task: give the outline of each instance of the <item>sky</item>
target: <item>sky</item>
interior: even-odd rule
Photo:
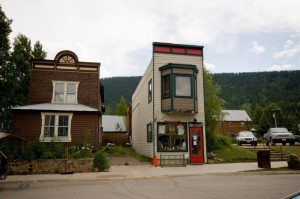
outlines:
[[[25,35],[31,40],[32,45],[39,40],[47,54],[47,59],[53,59],[57,53],[63,50],[72,50],[78,57],[79,61],[94,62],[100,62],[100,77],[131,76],[139,76],[143,75],[150,62],[152,54],[152,42],[158,42],[204,46],[204,65],[212,73],[230,73],[293,70],[300,70],[300,1],[296,0],[84,0],[1,0],[0,4],[7,17],[13,20],[11,27],[13,31],[10,35],[11,44],[19,32]]]

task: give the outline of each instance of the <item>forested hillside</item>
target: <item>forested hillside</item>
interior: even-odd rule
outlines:
[[[131,104],[131,97],[137,86],[141,78],[141,76],[133,76],[131,77],[117,77],[105,78],[101,79],[101,83],[102,83],[104,87],[105,103],[106,107],[109,107],[113,112],[116,110],[116,106],[122,96],[126,99],[126,104]]]
[[[219,85],[221,89],[219,97],[225,101],[224,105],[224,109],[245,109],[252,119],[255,120],[254,113],[255,110],[258,106],[263,107],[267,106],[272,103],[276,103],[280,108],[284,118],[284,121],[279,125],[292,126],[300,123],[300,71],[284,71],[280,72],[267,72],[245,73],[234,73],[214,74],[212,75],[214,83]],[[122,96],[126,99],[126,103],[130,104],[132,95],[141,78],[142,77],[115,77],[111,78],[107,78],[101,79],[105,89],[105,104],[111,108],[114,113],[118,102]],[[256,123],[260,122],[257,119]]]
[[[252,108],[252,110],[246,110],[251,114],[254,109],[257,105],[264,106],[270,103],[277,103],[282,109],[286,114],[293,113],[293,114],[298,113],[299,117],[300,105],[300,71],[283,71],[279,72],[267,72],[245,73],[213,74],[213,81],[221,87],[220,97],[225,101],[225,109],[236,109],[245,107]],[[248,107],[250,103],[251,107]]]

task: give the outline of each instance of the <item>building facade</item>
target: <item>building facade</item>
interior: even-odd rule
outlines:
[[[241,131],[251,131],[252,125],[252,121],[251,119],[246,112],[247,111],[241,110],[223,110],[222,113],[222,118],[220,119],[218,127],[216,131],[219,135],[225,135],[234,137],[235,136]]]
[[[29,104],[27,105],[12,108],[13,114],[13,129],[12,133],[27,140],[38,140],[41,142],[47,142],[58,141],[68,144],[77,143],[81,143],[86,139],[90,140],[94,150],[98,149],[101,143],[102,117],[102,112],[104,109],[104,89],[100,82],[100,63],[88,62],[79,62],[77,55],[71,51],[61,51],[56,56],[54,60],[33,60],[32,64],[30,85],[29,88]]]
[[[185,45],[180,44],[160,43],[155,42],[153,45],[153,54],[150,63],[136,89],[132,97],[132,144],[135,150],[141,154],[152,158],[156,155],[159,160],[163,156],[175,156],[176,155],[184,157],[189,163],[201,164],[206,163],[207,159],[206,154],[204,100],[203,55],[203,46]]]

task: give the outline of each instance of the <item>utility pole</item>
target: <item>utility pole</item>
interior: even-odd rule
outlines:
[[[273,112],[273,116],[275,123],[275,128],[277,128],[276,114],[276,111],[280,111],[280,108],[276,108],[278,109],[272,109],[271,111]]]

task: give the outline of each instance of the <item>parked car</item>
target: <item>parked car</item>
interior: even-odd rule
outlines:
[[[295,138],[293,134],[289,132],[286,128],[270,128],[267,133],[264,134],[264,140],[267,146],[268,145],[271,143],[273,145],[275,145],[277,143],[282,143],[282,145],[286,145],[287,141],[290,145],[294,145],[295,143]]]
[[[240,147],[243,144],[251,144],[251,146],[257,146],[257,139],[253,134],[251,131],[242,131],[240,132],[239,132],[236,138],[237,139],[237,143]]]

